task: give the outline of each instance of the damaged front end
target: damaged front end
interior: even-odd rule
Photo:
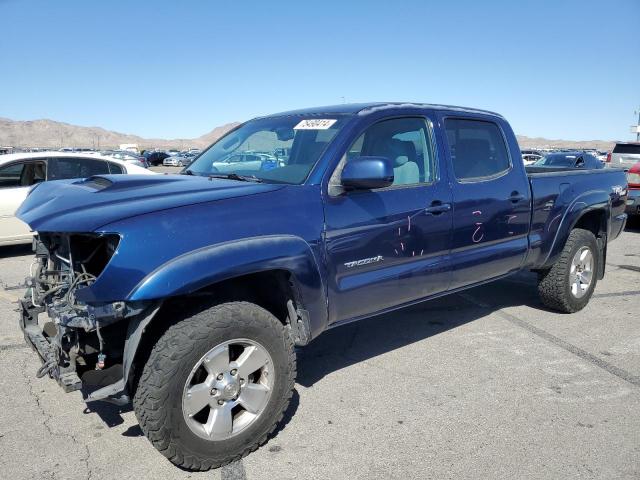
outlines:
[[[37,373],[38,378],[48,375],[56,380],[66,392],[78,390],[84,386],[95,391],[87,400],[112,399],[122,402],[127,400],[127,376],[139,337],[139,331],[157,311],[156,302],[122,302],[86,303],[77,299],[77,292],[92,285],[97,279],[116,253],[121,238],[114,234],[70,234],[42,233],[34,241],[35,258],[30,270],[30,276],[27,280],[28,289],[21,301],[20,325],[27,341],[38,353],[44,363]]]

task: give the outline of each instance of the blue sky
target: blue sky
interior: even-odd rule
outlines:
[[[519,134],[569,139],[630,139],[629,127],[634,121],[634,110],[640,108],[640,0],[578,1],[371,1],[160,1],[44,1],[0,0],[0,116],[18,120],[45,118],[86,126],[95,126],[149,137],[194,138],[221,124],[257,115],[308,106],[365,101],[420,101],[487,108],[504,114]]]

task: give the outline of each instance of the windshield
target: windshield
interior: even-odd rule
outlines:
[[[347,120],[345,115],[327,115],[320,117],[310,117],[294,116],[262,118],[250,121],[220,139],[194,161],[185,171],[197,175],[237,175],[256,178],[266,182],[296,184],[302,184],[324,150]]]
[[[553,154],[555,155],[548,155],[544,156],[536,162],[535,162],[534,166],[543,166],[566,167],[573,166],[576,162],[577,156],[573,155]]]

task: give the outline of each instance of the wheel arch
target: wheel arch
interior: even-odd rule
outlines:
[[[255,303],[269,311],[283,323],[289,322],[291,314],[288,303],[290,299],[296,312],[306,323],[309,342],[327,328],[327,310],[325,288],[320,270],[311,246],[301,238],[289,235],[252,238],[218,244],[189,252],[167,262],[152,272],[134,287],[127,297],[126,301],[161,300],[162,304],[155,318],[135,327],[143,330],[138,347],[132,353],[131,364],[135,366],[169,325],[189,311],[205,308],[217,303],[242,300]],[[133,378],[129,371],[124,374]]]
[[[218,304],[232,302],[244,301],[258,305],[272,314],[284,325],[292,325],[288,305],[290,301],[299,314],[315,322],[309,325],[309,332],[321,332],[325,327],[317,323],[326,320],[326,309],[324,317],[312,316],[309,311],[301,292],[301,283],[293,272],[283,269],[270,269],[230,277],[208,284],[197,290],[184,294],[172,296],[164,300],[153,317],[137,322],[131,321],[129,337],[138,337],[137,345],[125,353],[124,365],[128,366],[124,372],[124,382],[131,393],[135,392],[138,375],[146,362],[155,344],[169,327],[182,319]]]
[[[599,270],[599,279],[604,273],[604,259],[606,255],[608,228],[611,208],[609,195],[601,190],[584,192],[567,206],[565,213],[559,226],[544,264],[546,269],[556,262],[564,247],[572,230],[576,228],[581,228],[592,232],[596,238],[602,255],[602,260]]]

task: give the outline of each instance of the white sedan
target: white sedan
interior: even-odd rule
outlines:
[[[63,152],[38,152],[0,155],[0,246],[14,244],[31,243],[33,234],[28,226],[15,216],[15,212],[26,197],[31,186],[44,181],[77,178],[85,178],[93,175],[110,174],[155,174],[147,169],[107,157],[83,153]]]

